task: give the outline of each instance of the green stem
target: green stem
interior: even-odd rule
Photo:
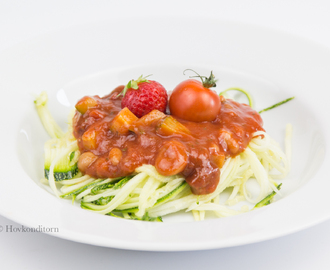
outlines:
[[[137,90],[138,88],[138,84],[145,82],[149,83],[150,81],[149,82],[146,78],[152,75],[153,74],[150,74],[144,77],[143,76],[142,74],[137,80],[130,80],[124,88],[122,92],[117,95],[117,99],[120,95],[126,96],[125,95],[128,89],[132,89]]]
[[[246,91],[240,88],[234,87],[230,88],[229,88],[221,92],[220,92],[219,96],[222,95],[228,91],[236,90],[237,91],[241,92],[246,95],[247,99],[248,97],[249,105],[252,109],[253,107],[253,103],[251,95]]]
[[[295,98],[296,97],[291,97],[287,99],[275,104],[260,111],[259,112],[260,115],[261,113],[269,110],[279,106],[286,103],[291,100]]]
[[[195,71],[191,69],[187,69],[183,71],[184,76],[187,70],[193,71],[198,76],[189,76],[189,78],[199,77],[201,79],[203,86],[203,87],[207,88],[216,87],[216,84],[217,80],[213,74],[213,72],[212,70],[208,79],[206,76],[202,76],[200,75]]]

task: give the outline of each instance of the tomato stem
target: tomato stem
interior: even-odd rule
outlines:
[[[203,86],[203,87],[207,88],[216,87],[216,84],[217,80],[213,74],[213,71],[211,71],[211,73],[209,77],[199,75],[197,72],[191,69],[187,69],[183,71],[184,76],[186,74],[184,73],[188,70],[192,71],[198,75],[196,76],[189,76],[190,78],[199,77],[201,79]]]

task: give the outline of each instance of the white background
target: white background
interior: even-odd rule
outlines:
[[[0,216],[0,224],[4,229],[0,234],[0,259],[1,269],[99,269],[103,267],[115,269],[207,269],[330,269],[330,220],[300,232],[280,238],[260,243],[237,247],[209,251],[168,253],[127,251],[97,247],[81,244],[53,237],[40,233],[11,233],[5,231],[6,226],[20,227],[20,225]],[[271,1],[261,0],[217,1],[213,0],[187,1],[172,0],[162,1],[113,1],[97,0],[91,1],[81,0],[33,1],[0,0],[0,51],[33,37],[72,26],[101,21],[113,18],[125,17],[129,18],[150,17],[150,24],[155,17],[189,17],[210,18],[243,22],[267,27],[284,31],[310,39],[322,44],[330,49],[330,1],[322,0],[305,1],[291,0],[283,0]],[[199,38],[205,38],[200,34]]]

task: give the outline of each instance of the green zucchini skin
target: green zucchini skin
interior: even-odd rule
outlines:
[[[55,171],[54,169],[54,175],[55,181],[60,181],[64,180],[71,179],[79,172],[78,168],[77,163],[71,167],[68,171]],[[44,168],[44,174],[46,179],[49,179],[49,169]]]
[[[96,204],[97,205],[105,205],[109,203],[115,196],[109,196],[105,197],[102,197],[97,200],[93,201],[92,203]]]
[[[99,193],[100,192],[101,192],[106,189],[112,188],[114,185],[114,184],[110,182],[111,183],[107,183],[100,185],[99,185],[95,187],[91,190],[91,193],[95,195]]]
[[[81,187],[75,190],[65,194],[64,194],[59,197],[63,198],[71,196],[76,196],[78,195],[87,189],[96,185],[100,182],[103,181],[99,179],[97,180],[96,180]]]
[[[77,153],[79,151],[74,151],[69,154],[69,155],[64,157],[60,159],[54,167],[54,175],[55,181],[60,181],[64,180],[71,179],[78,174],[79,170],[78,169],[78,164],[77,159],[75,163],[73,162],[72,161]],[[51,149],[47,151],[45,156],[44,171],[45,178],[49,179],[49,170],[52,162],[59,153],[61,153],[61,149],[58,149],[54,148],[56,149]]]
[[[134,207],[125,209],[120,210],[116,209],[113,211],[124,213],[134,213],[138,212],[139,208],[137,207]]]
[[[180,185],[162,197],[157,200],[154,206],[156,206],[164,203],[168,201],[176,195],[180,193],[188,184],[184,181],[180,184]]]
[[[149,217],[148,213],[145,213],[143,217],[138,217],[133,213],[135,212],[131,211],[129,213],[131,221],[132,220],[148,221],[151,222],[163,222],[162,217]],[[112,213],[115,212],[122,213],[125,211],[118,211],[116,210],[112,212],[107,214],[108,215],[116,217],[122,217]]]
[[[262,207],[270,204],[273,198],[276,194],[276,192],[274,191],[272,192],[259,202],[255,205],[254,209]],[[282,189],[281,188],[282,183],[280,183],[277,187],[278,190]]]
[[[133,214],[131,214],[131,219],[136,220],[144,221],[155,222],[163,222],[162,217],[158,216],[160,217],[149,217],[148,212],[146,212],[143,217],[140,218]]]

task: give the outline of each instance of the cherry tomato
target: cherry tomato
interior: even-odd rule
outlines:
[[[203,83],[194,79],[189,79],[182,82],[174,88],[169,100],[169,107],[171,114],[185,120],[196,122],[213,121],[220,112],[221,106],[221,102],[219,96],[212,90],[203,86]]]

